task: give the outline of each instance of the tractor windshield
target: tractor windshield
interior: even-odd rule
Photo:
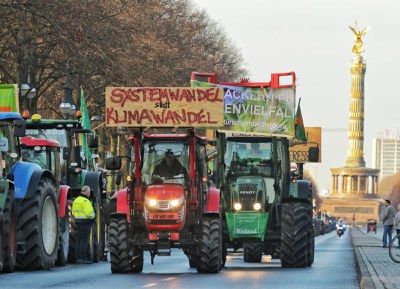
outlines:
[[[22,149],[22,156],[23,160],[29,162],[38,164],[42,169],[47,169],[47,156],[46,151],[41,149],[41,147],[37,147],[37,149],[33,148],[26,148]]]
[[[237,176],[244,175],[258,175],[268,177],[272,177],[272,162],[271,143],[253,143],[247,142],[227,141],[227,148],[225,156],[226,174],[231,175]]]
[[[188,143],[176,142],[171,142],[163,141],[165,142],[156,141],[144,142],[143,163],[142,171],[143,181],[145,184],[158,183],[175,183],[184,184],[188,177],[189,165],[189,147]]]
[[[224,197],[227,202],[228,207],[236,211],[263,211],[267,208],[267,204],[272,202],[275,195],[273,187],[274,174],[273,174],[272,151],[272,146],[271,142],[264,142],[236,141],[228,140],[226,146],[225,161],[225,176],[227,184],[227,189]]]

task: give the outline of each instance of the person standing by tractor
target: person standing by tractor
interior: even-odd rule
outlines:
[[[385,204],[386,208],[384,209],[383,216],[384,231],[383,234],[383,248],[387,248],[388,243],[389,245],[392,239],[392,231],[394,223],[395,212],[390,200],[385,200]]]
[[[87,249],[89,245],[90,234],[91,228],[93,224],[95,216],[94,208],[90,199],[91,190],[89,186],[83,186],[81,190],[81,195],[74,200],[72,207],[72,215],[74,216],[76,225],[78,230],[76,253],[77,259],[77,264],[87,264],[91,263],[87,255]]]

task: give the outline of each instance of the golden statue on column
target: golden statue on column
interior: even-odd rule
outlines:
[[[355,41],[354,45],[352,49],[352,52],[356,54],[361,55],[365,50],[363,46],[362,38],[371,27],[372,26],[368,26],[361,30],[357,27],[357,21],[356,21],[354,26],[350,26],[349,25],[350,31],[351,29],[355,36]]]
[[[365,117],[364,102],[365,98],[364,93],[365,74],[367,68],[367,64],[362,55],[365,51],[362,39],[368,30],[370,30],[370,26],[363,29],[358,28],[356,21],[354,26],[349,26],[350,30],[354,33],[355,39],[352,51],[355,55],[351,61],[350,66],[351,83],[350,88],[350,104],[347,157],[345,165],[341,167],[331,168],[332,176],[332,188],[331,193],[328,198],[323,198],[321,208],[336,217],[346,218],[350,221],[354,216],[358,223],[366,223],[368,219],[379,219],[379,214],[382,202],[378,195],[378,187],[379,169],[370,168],[366,167],[364,156],[364,121]]]

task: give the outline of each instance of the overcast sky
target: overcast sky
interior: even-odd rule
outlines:
[[[363,38],[364,46],[366,50],[363,56],[367,63],[365,82],[365,116],[364,157],[367,167],[372,167],[372,148],[373,138],[377,137],[387,130],[395,133],[400,124],[400,1],[344,0],[281,0],[277,1],[259,0],[193,0],[198,7],[207,11],[210,17],[222,26],[244,56],[251,81],[270,81],[270,73],[294,71],[297,77],[297,98],[301,98],[301,105],[305,126],[321,126],[323,130],[322,135],[322,164],[307,164],[307,168],[316,174],[319,190],[326,189],[331,190],[331,167],[344,167],[347,155],[347,132],[339,129],[348,129],[350,98],[350,62],[354,56],[352,49],[354,42],[354,34],[347,26],[355,24],[356,19],[360,30],[370,25],[371,28]]]

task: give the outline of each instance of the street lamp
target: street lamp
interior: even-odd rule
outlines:
[[[76,111],[75,105],[72,104],[72,87],[68,80],[67,80],[63,88],[64,88],[64,97],[62,102],[59,107],[61,113],[67,117],[72,113],[72,109],[75,109]]]
[[[24,83],[21,84],[20,89],[20,95],[24,98],[25,108],[26,112],[22,113],[25,115],[29,115],[29,108],[30,110],[29,104],[29,100],[35,97],[37,93],[36,89],[33,85],[29,85],[29,84],[24,82]],[[29,76],[28,79],[29,81]]]

